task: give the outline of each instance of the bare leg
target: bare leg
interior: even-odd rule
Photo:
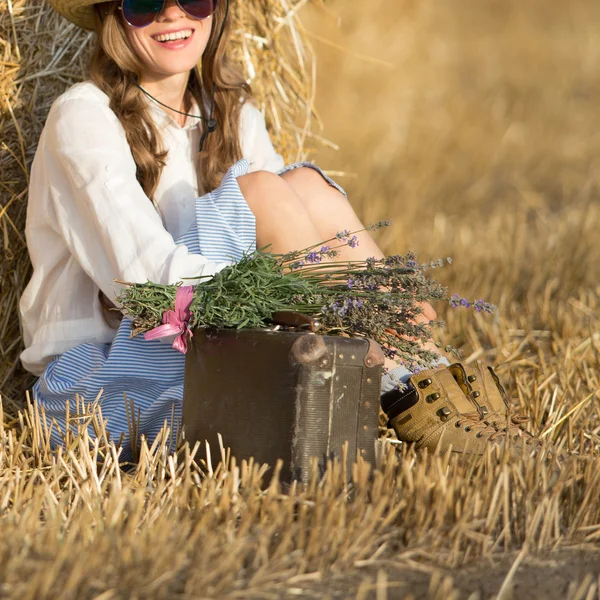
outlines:
[[[347,229],[351,231],[362,229],[363,225],[345,197],[330,185],[313,169],[302,168],[289,172],[280,177],[268,172],[256,172],[237,178],[243,195],[256,218],[257,246],[262,247],[269,245],[272,252],[283,253],[308,247],[335,236],[338,231]],[[359,234],[359,246],[355,248],[343,248],[338,260],[364,260],[369,257],[382,258],[383,254],[367,231]],[[430,305],[424,304],[424,313],[418,317],[417,322],[435,319],[435,313]],[[393,369],[397,363],[388,359],[385,365]],[[434,344],[428,344],[427,348],[436,352]]]
[[[363,225],[348,201],[338,190],[328,184],[318,172],[310,168],[300,168],[286,172],[281,176],[298,195],[302,200],[305,207],[320,235],[322,240],[334,237],[336,233],[344,230],[355,231],[363,229]],[[357,235],[360,244],[355,248],[345,247],[340,249],[339,260],[344,261],[358,260],[363,261],[370,257],[383,258],[383,254],[367,231]]]
[[[284,173],[282,177],[302,200],[322,239],[329,239],[342,230],[356,231],[364,227],[357,215],[345,196],[336,189],[328,184],[318,172],[310,168],[299,168]],[[380,258],[384,256],[368,232],[358,233],[359,245],[355,248],[345,247],[340,250],[339,260],[345,261],[354,260],[364,260],[370,257]],[[416,322],[428,322],[437,318],[436,312],[429,303],[421,303],[423,313],[415,318]],[[429,343],[424,347],[433,352],[440,353],[434,343]],[[389,369],[396,367],[396,362],[387,358],[385,366]]]
[[[323,179],[320,174],[309,168],[300,168],[286,173],[280,177],[268,172],[261,171],[238,177],[238,183],[243,195],[256,218],[257,236],[257,246],[262,247],[271,243],[271,251],[278,253],[305,248],[335,236],[337,232],[344,230],[356,231],[365,228],[345,197]],[[348,247],[342,248],[339,257],[340,261],[357,260],[364,260],[369,257],[383,258],[383,254],[367,231],[359,234],[359,246],[353,249]]]
[[[242,176],[238,178],[238,183],[246,201],[256,218],[256,225],[257,247],[261,248],[270,245],[269,251],[276,253],[284,253],[308,247],[319,243],[322,239],[321,235],[297,193],[281,178],[269,172],[259,171]]]

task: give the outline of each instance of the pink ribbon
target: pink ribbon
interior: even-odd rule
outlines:
[[[163,324],[145,333],[143,337],[147,340],[153,340],[174,335],[178,336],[173,340],[172,347],[185,355],[187,351],[187,337],[193,337],[189,324],[191,316],[190,306],[193,299],[193,286],[181,286],[177,289],[175,303],[175,310],[168,310],[163,313]]]

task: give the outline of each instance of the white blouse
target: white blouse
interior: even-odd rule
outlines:
[[[105,323],[98,297],[100,288],[112,302],[121,288],[113,280],[143,283],[149,281],[173,285],[183,278],[214,274],[229,263],[209,261],[173,241],[188,230],[195,219],[194,210],[198,189],[196,172],[197,152],[201,132],[198,119],[188,118],[183,128],[153,101],[148,101],[168,155],[155,196],[155,208],[137,181],[135,164],[121,124],[109,106],[109,98],[91,82],[76,84],[54,102],[41,136],[32,167],[25,233],[34,272],[19,303],[26,350],[21,353],[22,366],[38,376],[53,357],[86,342],[109,343],[117,333]],[[283,158],[274,151],[261,112],[249,102],[242,107],[240,137],[243,156],[250,162],[250,171],[265,170],[275,172],[283,167]]]

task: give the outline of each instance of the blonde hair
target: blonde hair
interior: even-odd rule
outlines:
[[[128,41],[116,2],[106,2],[97,5],[97,41],[89,69],[89,77],[110,98],[110,107],[116,114],[123,127],[137,167],[137,179],[149,198],[153,199],[167,155],[163,147],[161,137],[150,115],[147,98],[134,83],[139,80],[143,67]],[[207,118],[213,85],[215,90],[214,117],[217,122],[216,131],[207,136],[202,154],[202,164],[198,171],[198,182],[201,194],[218,186],[226,170],[241,157],[239,134],[240,113],[243,102],[251,96],[251,91],[238,69],[230,62],[225,51],[230,25],[226,23],[222,38],[219,44],[218,36],[225,14],[225,2],[219,2],[213,17],[212,30],[200,64],[190,72],[185,101],[188,107],[194,99],[200,108],[202,116]]]

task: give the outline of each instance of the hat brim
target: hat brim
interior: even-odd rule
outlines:
[[[106,0],[48,0],[49,4],[60,14],[73,23],[82,28],[88,30],[95,30],[97,22],[95,12],[93,6]]]

